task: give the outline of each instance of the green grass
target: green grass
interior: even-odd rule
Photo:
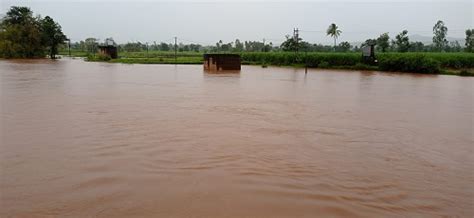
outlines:
[[[84,51],[78,51],[72,50],[71,52],[71,56],[74,57],[87,57],[88,55],[88,53]],[[59,55],[65,56],[69,56],[69,52],[66,50],[65,51],[61,51],[60,50]]]
[[[178,57],[175,61],[175,58],[165,58],[162,57],[158,58],[125,58],[113,59],[108,62],[115,63],[138,64],[202,64],[203,62],[203,58],[201,57]]]
[[[146,52],[119,52],[119,54],[118,54],[120,58],[174,58],[175,53],[171,51],[152,51]],[[203,54],[204,53],[192,52],[179,52],[177,53],[179,57],[197,57],[202,58]]]
[[[302,53],[298,56],[294,53],[288,53],[280,52],[278,53],[242,53],[242,63],[264,65],[291,66],[300,65],[319,68],[354,69],[371,69],[385,71],[410,72],[415,73],[438,74],[460,74],[461,70],[474,68],[474,53],[377,53],[378,64],[373,66],[367,65],[362,62],[361,53]],[[463,75],[471,75],[465,73]]]

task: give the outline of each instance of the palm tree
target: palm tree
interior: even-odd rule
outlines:
[[[338,37],[339,37],[342,32],[343,31],[339,30],[337,25],[333,23],[328,27],[327,31],[327,35],[329,35],[334,38],[334,52],[336,49],[336,44],[337,46],[336,41]]]

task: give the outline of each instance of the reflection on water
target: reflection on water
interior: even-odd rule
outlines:
[[[257,217],[336,216],[344,217],[363,216],[455,216],[470,217],[474,216],[473,92],[474,80],[470,78],[365,72],[310,70],[306,76],[303,69],[244,66],[240,73],[214,74],[203,72],[202,66],[164,65],[130,65],[95,63],[64,59],[57,61],[40,60],[30,61],[0,61],[1,132],[0,164],[0,216],[32,216],[175,217]]]

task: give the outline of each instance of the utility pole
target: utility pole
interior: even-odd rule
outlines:
[[[174,45],[175,49],[175,65],[177,62],[177,37],[174,37],[175,41],[175,47]]]
[[[295,52],[296,56],[298,54],[299,44],[298,46],[299,42],[298,43],[299,39],[299,30],[298,28],[294,28],[294,38],[296,45]]]
[[[146,52],[147,54],[146,56],[148,59],[149,55],[148,56],[149,51],[148,42],[146,42]]]
[[[266,52],[265,43],[265,38],[263,38],[263,52]]]
[[[71,41],[72,40],[68,39],[68,49],[69,57],[71,57]]]
[[[295,63],[298,59],[298,56],[299,42],[298,43],[299,39],[299,30],[298,28],[294,28],[294,32],[293,35],[295,42]]]

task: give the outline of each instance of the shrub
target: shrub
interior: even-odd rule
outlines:
[[[388,55],[384,55],[379,57],[379,70],[390,71],[410,72],[436,74],[440,72],[440,65],[439,61],[432,59],[434,58],[429,58],[422,54],[392,54]]]
[[[354,65],[352,69],[359,70],[367,70],[372,69],[370,68],[375,66],[373,66],[367,65],[362,63],[358,63]]]
[[[329,68],[329,66],[330,66],[328,62],[324,61],[323,61],[318,64],[318,68]]]
[[[105,54],[101,53],[100,52],[97,56],[97,60],[102,61],[107,61],[111,60],[111,59],[110,55]]]
[[[460,71],[459,76],[474,76],[474,72],[471,72],[465,69],[464,69]]]

